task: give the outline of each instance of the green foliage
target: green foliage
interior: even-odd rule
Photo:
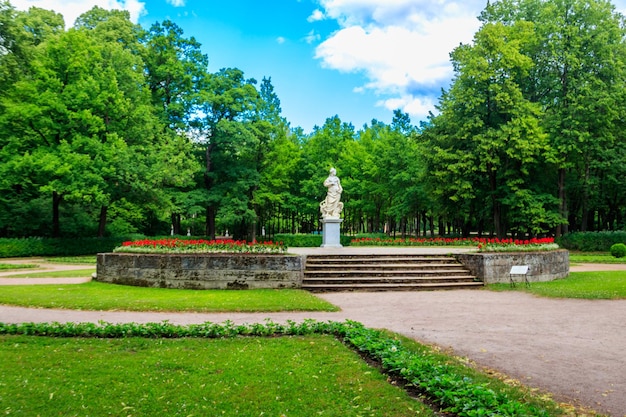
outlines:
[[[89,255],[104,252],[112,252],[115,247],[120,246],[123,242],[138,237],[136,236],[125,236],[105,238],[0,238],[0,258],[17,257],[48,256],[66,256]]]
[[[603,231],[599,232],[575,232],[564,235],[556,239],[556,242],[563,248],[571,250],[587,252],[609,252],[611,246],[617,243],[621,243],[626,241],[626,231]]]
[[[323,236],[320,234],[277,234],[272,238],[276,242],[281,242],[288,247],[320,247],[323,242]],[[340,235],[340,243],[344,246],[349,246],[352,239],[352,236]]]
[[[612,245],[610,249],[610,254],[616,258],[622,258],[626,257],[626,245],[622,243],[617,243],[613,245]]]

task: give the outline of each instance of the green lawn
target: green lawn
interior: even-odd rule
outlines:
[[[52,271],[34,272],[14,274],[3,277],[5,278],[58,278],[81,277],[90,277],[96,270],[94,267],[89,269],[74,270],[56,271]]]
[[[618,264],[626,264],[626,257],[622,258],[616,258],[608,253],[600,252],[570,252],[569,257],[571,264],[588,263],[595,263]]]
[[[189,290],[149,288],[91,282],[77,285],[19,285],[3,286],[0,292],[0,304],[6,304],[32,307],[92,310],[162,311],[231,312],[311,311],[338,311],[336,307],[306,291],[285,289],[277,290]]]
[[[45,258],[47,262],[59,263],[72,264],[96,264],[96,255],[91,255],[89,256],[82,256],[60,257]]]
[[[4,270],[21,269],[36,268],[39,266],[35,264],[18,264],[0,263],[0,271]]]
[[[421,402],[409,397],[404,390],[387,382],[387,378],[361,360],[358,355],[331,336],[313,335],[302,337],[211,339],[144,339],[134,338],[112,339],[56,338],[24,336],[0,336],[0,409],[4,414],[19,416],[51,415],[128,416],[286,416],[434,416]]]
[[[513,288],[508,284],[492,284],[488,285],[488,289],[499,291],[524,291],[542,296],[556,298],[608,299],[626,299],[626,271],[598,271],[594,272],[573,272],[566,278],[553,281],[531,283],[530,288],[526,288],[522,283]]]

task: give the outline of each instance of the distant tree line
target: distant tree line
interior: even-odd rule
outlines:
[[[330,167],[336,167],[344,189],[344,233],[384,232],[401,235],[467,234],[533,236],[573,231],[624,229],[626,210],[625,174],[626,72],[624,19],[609,2],[574,0],[503,0],[488,4],[480,16],[482,24],[471,45],[460,45],[450,54],[456,76],[438,103],[438,113],[415,127],[406,113],[397,110],[390,125],[375,120],[359,129],[333,116],[308,134],[282,117],[280,102],[269,77],[257,82],[236,68],[225,68],[211,74],[200,44],[169,19],[146,29],[131,22],[127,12],[95,8],[80,16],[68,31],[60,14],[34,7],[22,13],[5,0],[0,1],[0,237],[43,236],[99,236],[141,233],[149,235],[184,234],[258,239],[280,233],[312,233],[320,230],[319,203],[326,193],[322,183]]]

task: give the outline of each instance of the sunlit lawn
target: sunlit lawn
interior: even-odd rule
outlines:
[[[519,284],[513,288],[508,284],[492,284],[488,285],[488,289],[499,291],[513,290],[516,291],[525,291],[541,296],[557,298],[609,299],[626,299],[626,271],[595,271],[593,272],[572,272],[567,278],[546,282],[532,282],[529,288]]]
[[[0,304],[4,304],[34,307],[91,310],[161,311],[234,312],[308,311],[338,311],[337,307],[303,290],[282,289],[278,290],[189,290],[136,287],[95,282],[73,285],[19,285],[3,286],[0,292]]]
[[[570,252],[569,254],[570,264],[591,263],[621,264],[626,264],[626,257],[620,258],[616,258],[609,253],[605,252]]]
[[[35,264],[20,264],[4,263],[0,263],[0,271],[3,271],[17,269],[24,269],[35,268],[39,266]]]
[[[388,383],[386,377],[362,361],[358,355],[331,336],[312,336],[302,337],[211,339],[97,339],[0,336],[0,409],[3,414],[21,416],[51,415],[128,416],[291,416],[433,416],[432,412],[397,386]]]
[[[4,276],[4,278],[58,278],[81,277],[90,277],[97,270],[94,268],[87,269],[73,270],[53,271],[31,272],[26,273],[22,272]]]

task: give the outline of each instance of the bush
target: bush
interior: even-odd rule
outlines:
[[[132,236],[125,236],[101,238],[39,238],[35,237],[25,238],[4,238],[0,239],[0,258],[15,257],[50,256],[69,256],[92,255],[103,252],[112,252],[114,248],[121,245],[124,241],[138,239],[137,235]]]
[[[603,231],[599,232],[577,232],[569,233],[554,240],[559,244],[560,247],[571,250],[590,252],[605,252],[609,251],[611,246],[617,243],[621,243],[626,241],[626,231]]]
[[[611,246],[610,251],[611,255],[615,257],[616,258],[622,258],[626,256],[626,245],[622,243],[618,243]]]
[[[272,239],[273,241],[278,243],[282,242],[284,246],[291,247],[319,247],[323,244],[322,234],[275,234]],[[342,235],[340,238],[340,243],[344,246],[350,246],[351,237]]]

